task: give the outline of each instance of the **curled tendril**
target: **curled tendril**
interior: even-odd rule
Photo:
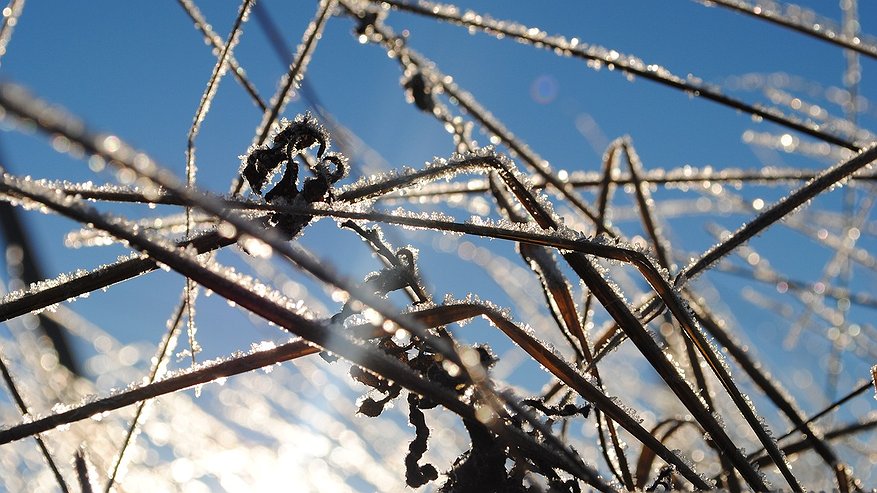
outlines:
[[[274,136],[272,146],[264,145],[253,148],[245,158],[245,165],[242,174],[254,192],[261,195],[262,189],[269,177],[283,162],[292,163],[294,158],[303,151],[315,145],[319,145],[316,155],[321,160],[330,142],[328,133],[309,112],[291,122],[285,120],[281,125],[281,130]]]
[[[415,437],[409,445],[409,451],[405,459],[406,469],[406,481],[408,485],[415,488],[423,485],[438,478],[438,473],[434,466],[428,463],[421,466],[418,463],[427,449],[429,433],[429,429],[426,423],[423,411],[418,407],[420,404],[420,399],[416,394],[408,393],[409,415],[409,422],[415,429]]]

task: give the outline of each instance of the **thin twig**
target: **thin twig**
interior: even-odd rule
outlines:
[[[720,6],[806,35],[844,49],[851,50],[870,58],[877,60],[877,45],[867,41],[858,36],[850,38],[843,32],[835,31],[817,20],[815,26],[806,24],[801,20],[797,20],[784,15],[778,11],[758,5],[754,5],[742,0],[694,0],[705,6]]]
[[[146,384],[152,384],[163,374],[168,361],[176,343],[185,307],[189,304],[184,300],[176,310],[172,320],[156,354]],[[126,453],[134,441],[149,402],[147,399],[138,403],[136,411],[130,423],[124,440],[113,465],[104,489],[104,493],[109,493],[112,489],[125,459]]]
[[[6,364],[0,354],[0,373],[21,414],[27,416],[30,412]],[[64,493],[68,493],[69,489],[66,483],[44,441],[40,435],[35,433],[33,436],[46,462],[53,474],[59,487]]]
[[[823,131],[817,125],[798,122],[784,115],[774,108],[766,108],[744,102],[723,94],[718,88],[693,81],[696,77],[680,78],[659,65],[647,64],[634,56],[622,55],[613,50],[577,42],[573,43],[560,36],[550,36],[538,29],[525,26],[513,22],[493,20],[490,16],[469,12],[461,14],[458,9],[422,0],[415,4],[394,0],[381,0],[380,3],[402,10],[434,18],[472,29],[478,29],[488,34],[524,42],[557,53],[617,67],[620,72],[643,78],[717,103],[730,108],[817,138],[826,142],[857,151],[861,149],[859,145]]]
[[[816,196],[841,182],[853,173],[871,164],[877,157],[877,143],[872,145],[848,160],[827,169],[805,185],[767,209],[728,238],[705,253],[696,261],[684,269],[680,275],[683,280],[689,279],[699,274],[715,262],[745,242],[790,214]]]
[[[336,0],[321,0],[314,19],[309,25],[304,35],[295,57],[279,85],[278,90],[272,98],[269,108],[264,112],[254,140],[254,145],[258,146],[266,142],[274,127],[277,119],[292,95],[294,89],[303,77],[314,50],[322,34],[324,28],[335,7]],[[244,180],[238,178],[233,188],[232,194],[238,194],[244,185]]]

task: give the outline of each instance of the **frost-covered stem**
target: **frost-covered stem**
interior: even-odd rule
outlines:
[[[186,162],[186,186],[191,188],[195,186],[196,174],[197,169],[195,155],[195,141],[199,133],[202,124],[206,117],[228,64],[234,48],[239,39],[242,25],[246,19],[252,4],[252,0],[244,0],[240,7],[236,18],[226,41],[223,45],[200,101],[187,135]],[[188,237],[191,231],[191,207],[186,206],[186,236]]]
[[[10,0],[8,6],[3,9],[3,19],[0,25],[0,60],[5,55],[8,50],[8,46],[12,36],[13,31],[23,11],[25,0]]]
[[[203,93],[187,136],[186,159],[186,186],[192,189],[195,185],[197,168],[195,154],[195,141],[199,133],[201,126],[207,115],[222,78],[225,73],[234,48],[240,38],[241,26],[247,19],[253,0],[244,0],[241,5],[228,37],[221,50],[206,87]],[[196,355],[199,349],[196,339],[195,308],[196,288],[194,283],[190,278],[186,278],[185,285],[185,305],[187,313],[187,331],[192,365],[196,364]],[[190,236],[194,225],[192,219],[192,207],[188,204],[185,209],[186,223],[186,239]]]
[[[604,154],[600,181],[598,185],[597,208],[597,235],[606,231],[606,215],[608,202],[610,201],[615,188],[612,182],[612,178],[621,149],[620,142],[616,140],[607,149]]]
[[[857,144],[819,130],[818,127],[797,122],[773,111],[740,101],[706,85],[693,83],[672,74],[662,68],[655,69],[653,65],[648,65],[643,62],[629,63],[626,58],[605,49],[595,49],[585,44],[574,44],[544,34],[541,30],[502,21],[496,21],[488,17],[469,11],[464,15],[460,15],[456,8],[449,8],[422,0],[415,4],[393,0],[369,0],[375,3],[387,4],[394,8],[442,20],[471,29],[477,29],[490,35],[521,41],[534,46],[573,57],[615,66],[622,72],[646,79],[697,96],[774,123],[798,132],[815,137],[826,142],[857,151],[861,149]],[[541,36],[531,36],[530,31],[540,33]]]
[[[786,433],[778,438],[777,442],[782,441],[788,437],[800,431],[804,425],[809,425],[817,421],[823,417],[837,409],[856,397],[867,391],[874,386],[874,381],[864,381],[861,385],[812,416],[808,419],[800,426],[796,425]],[[754,459],[763,453],[764,449],[759,449],[748,456],[750,460]]]
[[[692,339],[683,335],[682,340],[689,367],[694,377],[695,387],[709,410],[715,413],[717,410],[712,395],[713,395],[703,370],[701,364],[696,345]],[[705,441],[706,445],[716,451],[724,473],[725,480],[732,491],[740,491],[737,477],[732,464],[727,456],[711,441]]]
[[[334,215],[355,219],[373,219],[400,224],[528,242],[570,250],[564,257],[595,294],[598,299],[666,381],[668,385],[710,434],[716,442],[732,459],[735,465],[750,485],[757,489],[766,489],[761,479],[751,467],[712,415],[701,403],[687,383],[682,379],[637,318],[603,278],[581,253],[587,253],[634,264],[659,294],[671,307],[674,314],[698,342],[699,349],[708,357],[714,370],[720,375],[721,366],[698,330],[685,322],[688,315],[669,283],[642,252],[606,245],[579,241],[559,239],[551,235],[535,233],[522,233],[511,230],[434,220],[423,220],[379,214],[342,212]],[[764,429],[759,433],[760,424],[752,420],[751,408],[747,405],[742,411],[758,434],[768,443]],[[723,383],[733,389],[733,383],[727,377]]]
[[[184,300],[176,310],[167,332],[157,352],[146,384],[153,384],[164,371],[176,344],[182,318],[188,303]],[[138,403],[136,411],[130,423],[124,440],[112,468],[104,489],[104,493],[109,493],[112,489],[122,465],[126,457],[126,453],[134,441],[149,402],[145,400]]]
[[[570,286],[566,278],[560,270],[554,257],[545,247],[522,243],[518,243],[519,252],[532,271],[536,274],[540,281],[545,299],[553,319],[576,353],[576,362],[580,365],[583,358],[590,357],[588,345],[571,292]],[[628,490],[632,490],[634,486],[626,455],[619,438],[613,420],[606,419],[598,408],[596,414],[601,447],[605,461],[614,476],[620,480]],[[516,210],[507,191],[499,182],[499,177],[495,173],[490,176],[491,191],[499,208],[511,221],[523,225],[528,221],[524,213]],[[605,440],[604,427],[608,430],[617,460],[617,467],[611,457]],[[591,370],[598,388],[602,390],[603,386],[598,369],[594,366]]]
[[[196,337],[197,327],[195,321],[195,302],[197,295],[197,285],[192,279],[187,277],[185,281],[184,294],[184,303],[186,310],[186,319],[187,335],[189,346],[190,356],[192,365],[196,365],[196,355],[200,350]]]
[[[487,306],[476,304],[455,304],[439,306],[410,314],[430,326],[444,325],[484,315],[509,338],[562,381],[600,409],[668,463],[676,466],[682,475],[700,489],[709,489],[710,485],[687,465],[685,461],[672,452],[640,425],[639,421],[626,411],[557,355],[498,311]]]
[[[598,300],[662,378],[668,386],[702,426],[710,435],[719,448],[726,454],[752,489],[763,491],[768,490],[762,478],[751,466],[713,415],[706,408],[688,384],[679,374],[677,370],[666,358],[661,349],[649,334],[638,318],[634,315],[624,301],[620,299],[614,290],[590,262],[583,256],[571,252],[564,255],[570,265],[588,286]],[[670,291],[669,296],[675,295]]]
[[[299,46],[295,57],[290,65],[289,70],[284,76],[277,91],[271,100],[270,107],[264,112],[254,140],[254,145],[261,145],[267,140],[271,133],[277,119],[303,77],[315,48],[322,35],[323,30],[336,5],[336,0],[321,0],[314,18],[308,27]],[[233,194],[239,193],[245,182],[239,177],[233,189]]]
[[[643,185],[639,178],[639,173],[641,169],[641,164],[628,142],[624,140],[623,145],[626,152],[631,175],[635,189],[638,206],[641,218],[652,241],[653,249],[657,253],[659,264],[669,273],[672,268],[667,252],[666,240],[658,232],[653,217],[653,203],[648,193],[647,185]],[[696,348],[692,339],[684,336],[682,338],[691,371],[695,378],[696,387],[709,410],[715,413],[715,408],[707,382],[701,367]],[[729,484],[736,485],[737,480],[732,465],[727,457],[716,447],[715,443],[707,442],[708,446],[717,450],[720,461],[726,473]]]
[[[671,185],[692,186],[705,182],[726,183],[751,183],[771,185],[812,180],[817,174],[812,172],[776,171],[768,169],[761,172],[752,171],[726,170],[715,171],[695,170],[690,172],[690,176],[683,176],[680,170],[644,172],[641,176],[642,183],[648,185]],[[53,182],[53,187],[65,194],[78,196],[88,200],[165,205],[182,205],[183,201],[178,197],[160,190],[154,194],[147,195],[135,188],[116,187],[109,189],[98,187],[91,189]],[[388,188],[383,195],[375,195],[371,197],[377,201],[390,200],[409,199],[457,194],[480,194],[490,190],[487,180],[474,178],[465,183],[431,184],[420,184],[416,189],[410,189],[398,194]],[[572,187],[591,188],[600,186],[602,180],[590,173],[578,179],[575,175],[567,181]],[[877,179],[877,175],[860,173],[851,175],[848,179],[851,185],[856,182],[871,182]],[[612,179],[611,183],[617,186],[633,184],[633,178],[623,175]],[[539,190],[545,188],[545,182],[537,177],[531,184],[532,188]],[[239,207],[239,201],[229,200],[222,196],[215,196],[216,200],[227,201],[229,207]]]
[[[768,376],[740,345],[722,326],[706,308],[695,294],[686,288],[686,297],[691,303],[691,307],[704,328],[722,347],[726,348],[731,356],[740,366],[749,377],[767,396],[782,413],[798,428],[804,431],[812,445],[823,460],[837,472],[839,461],[835,453],[827,444],[819,433],[807,424],[797,408],[791,401],[786,391],[780,387],[780,383]]]
[[[433,81],[467,113],[473,117],[478,123],[495,135],[532,170],[539,175],[576,208],[591,220],[596,222],[597,215],[576,193],[554,174],[547,162],[514,135],[494,116],[479,104],[471,94],[460,88],[454,82],[449,82],[450,78],[441,73],[433,62],[418,54],[406,46],[403,38],[397,36],[380,21],[376,21],[373,26],[388,50],[403,50],[407,58],[421,70],[428,70]],[[346,0],[342,0],[341,4],[354,16],[361,18],[365,15],[365,9],[357,9]],[[609,232],[615,236],[620,234],[613,230]]]
[[[36,187],[29,187],[26,182],[18,182],[5,175],[0,183],[0,192],[8,193],[41,203],[48,208],[80,222],[89,224],[131,244],[185,276],[190,277],[219,295],[309,341],[410,390],[426,396],[467,420],[477,420],[473,407],[459,400],[456,394],[416,373],[398,361],[373,348],[355,342],[333,329],[301,316],[272,300],[266,298],[203,266],[196,260],[110,221],[72,198],[60,200],[57,194],[45,194]],[[415,334],[471,376],[476,371],[484,377],[485,371],[478,362],[465,364],[457,351],[447,349],[447,342],[433,337],[409,316],[400,316],[351,283],[337,280],[332,273],[309,266],[309,271],[319,270],[322,275],[334,279],[337,286],[376,311],[387,319]],[[581,473],[578,463],[572,463],[502,421],[496,424],[499,437],[518,447],[555,458],[555,465],[583,479],[590,477]],[[286,243],[275,239],[272,231],[254,231],[250,222],[229,216],[224,218],[240,231],[260,238],[289,259],[298,258],[308,265],[313,260],[288,247]],[[202,207],[211,208],[207,199],[201,196],[201,202],[191,197],[195,192],[163,179],[165,186]],[[116,156],[117,162],[125,163],[124,157]],[[0,444],[6,435],[0,431]]]
[[[855,36],[851,38],[844,33],[816,29],[811,25],[807,25],[784,16],[780,13],[751,4],[742,0],[695,0],[696,2],[706,6],[712,6],[716,5],[780,26],[784,27],[839,47],[854,51],[867,57],[877,60],[877,45],[870,43]]]
[[[792,279],[764,269],[747,269],[730,263],[720,262],[715,267],[716,271],[772,285],[783,284],[790,290],[802,293],[813,293],[816,283]],[[853,292],[847,288],[841,288],[831,285],[824,285],[819,289],[824,289],[820,296],[835,300],[846,299],[853,305],[877,309],[877,298],[868,293],[860,292]]]
[[[553,222],[551,216],[542,209],[532,192],[515,175],[515,171],[510,164],[493,155],[484,155],[454,160],[448,163],[429,167],[417,172],[381,181],[375,184],[354,188],[340,194],[338,199],[347,202],[353,202],[360,201],[383,194],[395,189],[425,181],[446,178],[450,175],[468,171],[495,171],[525,208],[531,213],[539,224],[544,227]]]
[[[186,152],[187,162],[186,166],[187,186],[194,186],[196,172],[194,149],[194,142],[200,130],[201,125],[209,112],[210,106],[231,58],[233,50],[239,39],[241,26],[246,19],[252,4],[252,0],[244,0],[240,7],[236,18],[227,40],[223,45],[206,87],[202,95],[195,115],[187,136],[187,148]]]
[[[654,205],[649,189],[649,185],[641,180],[640,175],[643,171],[643,166],[630,140],[625,138],[621,144],[627,158],[631,178],[642,222],[647,233],[651,239],[651,244],[660,266],[671,273],[673,266],[669,244],[662,234],[661,229],[658,225]]]
[[[330,268],[270,229],[266,229],[263,223],[230,214],[223,202],[197,190],[190,189],[182,185],[174,174],[160,166],[145,154],[137,152],[116,136],[95,134],[86,130],[80,121],[30,96],[23,88],[10,84],[0,84],[0,108],[5,109],[7,116],[36,122],[38,127],[49,135],[60,134],[79,144],[84,151],[124,169],[130,170],[143,179],[180,197],[185,205],[192,205],[231,224],[239,234],[245,234],[262,241],[287,260],[324,282],[348,293],[351,297],[374,309],[382,316],[411,332],[460,367],[466,369],[472,366],[464,364],[455,350],[445,341],[434,337],[387,303],[349,279],[342,278]],[[22,191],[5,177],[5,187],[14,194]],[[131,232],[123,229],[120,238],[127,238]],[[47,196],[41,195],[39,201],[45,201]],[[70,213],[62,208],[55,211]]]
[[[9,391],[19,410],[22,415],[29,415],[29,410],[5,362],[0,353],[0,373]],[[66,483],[45,443],[40,435],[35,434],[34,438],[47,464],[55,477],[59,487],[64,493],[68,493],[69,490]]]
[[[261,351],[205,366],[148,384],[136,386],[121,393],[94,400],[68,410],[0,430],[0,443],[4,444],[53,429],[60,426],[77,422],[98,414],[113,411],[140,402],[227,377],[269,366],[302,356],[319,352],[318,348],[301,340],[297,340],[265,351]]]
[[[821,193],[840,183],[849,176],[859,170],[871,164],[877,157],[877,143],[872,145],[848,160],[829,168],[799,189],[782,199],[759,215],[728,238],[705,253],[695,262],[684,269],[679,278],[683,283],[707,269],[715,262],[739,246],[808,202]]]
[[[86,294],[158,269],[156,262],[148,257],[136,257],[118,261],[107,266],[98,268],[82,276],[78,276],[73,279],[58,283],[50,287],[33,291],[13,300],[0,304],[0,323],[19,316],[48,307],[54,304]],[[199,254],[234,244],[236,240],[224,237],[212,231],[177,244],[181,247],[192,246]]]
[[[869,419],[833,429],[824,433],[823,439],[828,441],[846,437],[858,433],[871,430],[877,427],[877,418],[873,418]],[[789,456],[810,450],[815,444],[807,437],[789,444],[782,447],[783,452]],[[770,460],[765,456],[754,459],[754,461],[759,467],[770,466]]]
[[[232,28],[226,41],[223,46],[201,98],[192,123],[187,134],[186,165],[186,182],[188,187],[194,187],[196,173],[195,152],[194,145],[202,124],[206,117],[223,76],[226,72],[233,50],[239,39],[242,25],[246,20],[253,0],[244,0],[240,7]],[[188,216],[190,208],[186,208]]]
[[[668,185],[693,186],[704,182],[719,183],[752,183],[770,185],[803,182],[813,179],[817,174],[812,172],[797,170],[777,170],[769,168],[755,171],[746,171],[733,169],[719,170],[689,169],[660,170],[644,171],[640,178],[643,183],[649,185]],[[489,185],[486,180],[473,179],[466,183],[454,183],[425,185],[414,190],[405,191],[404,195],[390,195],[379,197],[376,200],[397,200],[401,198],[413,198],[460,194],[479,194],[489,191]],[[600,174],[588,172],[572,174],[565,182],[568,186],[575,188],[594,188],[602,186],[604,181]],[[617,186],[633,184],[633,178],[627,174],[610,178],[610,183]],[[877,180],[877,174],[858,174],[850,177],[850,182],[858,181],[871,182]],[[533,188],[542,189],[546,187],[546,182],[538,176],[533,178],[532,184]],[[117,200],[127,201],[122,193]]]
[[[178,3],[184,10],[193,22],[195,27],[203,34],[204,38],[215,50],[220,51],[224,49],[225,45],[220,37],[213,31],[211,26],[197,7],[191,0],[178,0]],[[267,106],[256,89],[246,76],[245,71],[233,56],[229,55],[227,60],[230,67],[235,78],[250,96],[253,101],[262,112],[266,111]]]
[[[442,231],[515,241],[567,250],[632,264],[639,269],[650,283],[654,281],[657,285],[672,289],[666,279],[659,281],[662,275],[647,255],[637,250],[608,244],[580,237],[572,238],[550,230],[542,232],[459,222],[449,220],[387,213],[376,211],[359,211],[327,207],[313,208],[240,202],[242,206],[252,209],[281,212],[289,214],[321,216],[372,221],[416,228]]]
[[[668,273],[672,272],[673,266],[669,252],[670,246],[657,224],[657,219],[653,201],[647,184],[643,183],[640,176],[644,168],[632,144],[629,139],[625,138],[619,143],[626,157],[630,174],[634,188],[638,211],[645,230],[651,240],[650,244],[660,266]],[[711,395],[707,380],[701,367],[694,338],[682,336],[682,340],[691,371],[697,388],[707,407],[712,412],[716,411]],[[726,472],[729,483],[734,484],[737,480],[731,463],[726,455],[719,450],[719,459]],[[715,443],[709,441],[708,445],[713,448],[717,448]]]

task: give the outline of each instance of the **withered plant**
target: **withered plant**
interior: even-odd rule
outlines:
[[[712,0],[703,4],[737,12],[825,42],[847,54],[847,115],[838,117],[774,84],[764,84],[773,106],[748,102],[692,75],[683,77],[636,57],[458,7],[421,1],[321,0],[293,55],[286,52],[285,32],[265,5],[243,0],[226,37],[221,38],[191,0],[178,2],[216,58],[186,137],[185,174],[181,176],[113,133],[101,132],[14,81],[0,83],[0,112],[9,131],[35,132],[109,184],[31,177],[23,162],[0,176],[0,208],[10,285],[0,309],[9,331],[0,333],[0,369],[8,391],[0,431],[0,485],[9,490],[238,490],[387,491],[424,488],[430,491],[795,490],[863,491],[876,485],[871,367],[875,362],[873,309],[875,223],[871,219],[877,139],[857,121],[868,101],[857,93],[860,67],[877,59],[877,42],[859,32],[855,2],[845,1],[846,23],[837,29],[800,6]],[[599,165],[567,172],[550,164],[432,61],[412,48],[415,38],[391,29],[388,18],[413,16],[516,42],[568,61],[619,72],[639,84],[654,83],[779,128],[781,134],[746,132],[745,142],[836,162],[817,170],[778,168],[649,167],[640,159],[629,136],[611,141]],[[329,23],[344,23],[359,43],[384,51],[399,69],[401,92],[413,109],[434,118],[450,137],[446,155],[423,166],[376,170],[369,150],[316,99],[305,72]],[[263,115],[249,148],[227,159],[237,168],[229,194],[210,192],[200,185],[213,166],[196,160],[196,143],[222,80],[232,78]],[[183,284],[164,331],[139,334],[147,343],[121,343],[115,328],[77,314],[80,297],[117,311],[102,295],[161,272]],[[64,239],[68,247],[121,246],[131,252],[113,262],[56,276],[46,274],[26,218],[41,214],[64,217],[80,225]],[[280,56],[292,60],[268,99],[234,55],[247,22],[257,24]],[[200,355],[219,344],[204,312],[225,310],[219,297],[250,319],[228,318],[238,333],[252,333],[252,349],[205,361]],[[769,262],[770,255],[796,255],[801,248],[777,229],[804,236],[827,258],[819,280]],[[706,216],[700,227],[715,245],[694,253],[674,240],[675,219]],[[0,55],[15,48],[13,28],[28,15],[21,0],[10,1],[0,33]],[[784,340],[775,347],[751,347],[747,340],[766,324]],[[313,110],[283,119],[293,95],[301,93]],[[461,291],[443,291],[431,281],[449,276]],[[722,276],[740,278],[734,290],[712,283]],[[746,327],[749,311],[762,313],[762,326]],[[749,186],[768,190],[773,203],[747,192]],[[802,337],[814,361],[798,361]],[[713,219],[730,217],[739,225],[730,231]],[[821,199],[843,193],[840,209]],[[364,257],[369,275],[349,265]],[[775,235],[770,254],[760,250]],[[142,310],[163,310],[144,301]]]

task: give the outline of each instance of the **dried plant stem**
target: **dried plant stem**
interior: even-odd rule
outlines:
[[[455,304],[441,306],[411,313],[428,326],[444,325],[480,316],[485,316],[519,346],[566,384],[600,409],[668,463],[676,466],[682,475],[700,489],[709,489],[710,485],[675,454],[670,451],[615,402],[553,352],[549,350],[529,334],[510,321],[497,311],[486,306],[474,304]]]
[[[145,385],[138,386],[117,395],[112,395],[89,402],[65,411],[0,430],[0,443],[7,443],[50,430],[63,425],[77,422],[98,414],[113,411],[134,404],[198,385],[211,382],[221,378],[243,373],[306,355],[320,352],[318,348],[301,340],[297,340],[269,350],[259,352],[213,364],[204,365],[192,371],[170,377]]]
[[[176,344],[184,312],[189,304],[185,299],[176,310],[170,323],[166,334],[156,353],[155,359],[147,379],[147,384],[153,384],[164,371]],[[134,441],[142,418],[143,420],[149,400],[144,400],[138,403],[137,408],[128,428],[126,435],[110,473],[104,489],[104,493],[109,493],[115,484],[122,465],[125,459],[126,453]]]
[[[783,184],[805,182],[814,178],[818,174],[804,170],[768,168],[750,171],[734,169],[711,170],[688,167],[679,169],[643,171],[639,181],[649,185],[660,185],[695,186],[705,182],[725,184],[748,183],[775,186]],[[438,197],[459,194],[481,194],[490,190],[487,180],[472,179],[465,183],[444,183],[424,185],[414,190],[407,190],[402,194],[390,194],[378,198],[378,200],[416,199],[422,197]],[[587,172],[573,174],[563,181],[572,188],[599,188],[606,182],[602,173]],[[616,186],[634,184],[634,179],[628,173],[610,177],[608,182]],[[849,180],[851,184],[858,182],[871,183],[877,178],[873,173],[860,173],[850,176]],[[532,186],[537,189],[546,189],[546,181],[539,177],[533,177]],[[121,194],[120,200],[127,201]]]
[[[19,410],[24,415],[29,415],[29,409],[17,387],[13,378],[1,356],[0,357],[0,374]],[[42,455],[53,474],[59,487],[64,493],[68,493],[69,489],[42,437],[38,434],[32,434]]]
[[[178,0],[179,4],[194,23],[196,29],[200,31],[207,42],[216,50],[222,52],[225,48],[225,44],[221,38],[214,32],[211,26],[197,7],[191,0]],[[247,78],[244,70],[233,56],[229,54],[227,58],[227,62],[235,78],[248,94],[259,109],[263,112],[267,110],[267,105],[262,99],[255,87]]]
[[[598,216],[581,197],[552,171],[547,162],[516,137],[496,118],[476,101],[474,97],[451,82],[449,78],[440,72],[434,63],[407,47],[404,38],[397,36],[379,20],[372,25],[386,49],[393,52],[404,50],[404,58],[420,70],[429,72],[431,81],[439,86],[442,91],[455,100],[457,105],[474,118],[481,125],[493,134],[516,155],[520,157],[527,166],[540,176],[581,213],[595,222]],[[360,19],[365,19],[366,11],[345,0],[341,0],[341,4],[354,16]],[[615,229],[610,232],[617,235]],[[403,57],[399,57],[400,62],[403,62]]]
[[[38,311],[60,302],[78,297],[84,294],[103,289],[115,284],[155,270],[159,268],[155,261],[147,257],[136,256],[131,258],[120,260],[107,266],[98,268],[88,273],[46,288],[27,293],[19,298],[0,304],[0,323],[34,311]],[[178,243],[181,247],[193,247],[199,254],[233,244],[237,241],[233,238],[226,238],[212,230],[191,240]]]
[[[622,72],[661,84],[771,122],[801,133],[815,137],[826,142],[856,151],[862,149],[857,144],[820,130],[818,126],[801,123],[777,113],[733,98],[709,86],[697,84],[668,73],[666,69],[654,70],[644,63],[628,63],[625,57],[617,56],[613,57],[609,50],[592,50],[586,44],[575,45],[551,36],[545,36],[541,30],[513,24],[514,29],[506,26],[510,23],[495,21],[489,17],[471,12],[463,16],[456,10],[448,9],[428,1],[422,0],[416,4],[394,0],[381,0],[380,3],[387,4],[394,8],[445,21],[471,29],[477,29],[494,36],[498,36],[523,42],[564,55],[615,66]],[[541,33],[541,37],[530,35],[531,32]]]
[[[272,131],[280,114],[292,95],[294,89],[304,75],[312,54],[321,36],[326,23],[331,16],[336,4],[336,0],[321,0],[314,19],[308,27],[299,46],[297,53],[271,101],[270,106],[263,112],[263,116],[256,133],[254,145],[260,145],[266,142]],[[233,187],[233,194],[238,194],[246,183],[239,177]]]
[[[877,427],[877,418],[873,418],[869,419],[833,429],[824,433],[823,439],[829,441],[836,439],[843,438],[858,433],[871,430]],[[782,449],[786,455],[791,456],[807,451],[813,448],[814,444],[809,438],[804,438],[795,442],[783,446]],[[765,456],[755,458],[755,462],[760,466],[764,467],[771,465]]]
[[[738,12],[806,35],[844,49],[851,50],[870,58],[877,60],[877,45],[865,42],[858,38],[851,39],[843,33],[829,32],[794,22],[768,9],[758,8],[750,3],[737,0],[710,0],[706,1],[696,0],[702,4],[708,6],[718,6]]]
[[[221,80],[226,71],[235,46],[239,39],[242,25],[245,21],[252,5],[252,0],[243,0],[227,40],[223,46],[201,98],[187,136],[186,159],[186,186],[192,189],[195,185],[197,169],[195,151],[195,140],[206,117]],[[196,363],[196,354],[200,351],[195,337],[196,327],[194,318],[195,314],[195,286],[192,280],[187,277],[185,288],[185,304],[187,311],[187,319],[189,346],[192,365]],[[194,224],[192,218],[192,208],[187,205],[185,209],[186,223],[186,238],[190,237]]]
[[[877,143],[872,145],[848,160],[827,169],[802,187],[767,209],[728,238],[705,253],[695,262],[684,269],[681,275],[683,279],[689,279],[699,274],[715,262],[742,244],[796,210],[821,193],[840,183],[853,173],[870,165],[877,157]]]
[[[812,445],[823,460],[837,473],[842,466],[837,456],[820,434],[806,423],[800,412],[790,400],[786,391],[780,387],[778,382],[769,377],[742,347],[722,326],[698,300],[696,295],[686,290],[687,298],[692,301],[691,306],[705,330],[723,347],[727,349],[732,358],[737,362],[747,375],[768,397],[771,401],[796,427],[804,431]],[[841,487],[840,477],[837,485]]]
[[[218,294],[234,301],[240,306],[360,366],[392,380],[410,390],[426,396],[466,419],[478,420],[471,406],[462,402],[450,391],[412,372],[410,368],[374,349],[354,342],[334,330],[305,318],[201,265],[195,260],[109,221],[70,198],[60,201],[56,197],[42,193],[25,182],[17,182],[5,175],[0,186],[0,192],[36,201],[57,212],[80,222],[88,223],[146,252],[152,257]],[[587,471],[582,464],[571,462],[511,427],[496,422],[500,427],[500,436],[517,446],[542,455],[574,475],[592,484],[596,475]],[[445,341],[434,339],[409,317],[396,316],[379,302],[373,301],[369,304],[380,313],[390,315],[386,317],[410,331],[424,334],[423,340],[429,343],[466,371],[472,371],[472,363],[464,364],[456,352],[444,348]],[[224,218],[242,231],[257,234],[248,223],[229,217]],[[273,241],[271,246],[293,258],[301,256],[281,242]],[[193,191],[173,185],[169,187],[185,197]],[[0,442],[17,434],[0,431]],[[357,293],[361,300],[371,301],[372,295]],[[264,231],[260,236],[270,242],[271,231]],[[211,207],[193,199],[201,207]],[[348,292],[358,290],[351,285]]]
[[[805,428],[840,407],[854,398],[869,390],[874,385],[873,381],[865,381],[847,394],[812,416],[801,424],[795,426],[783,435],[778,438],[776,442],[780,442]],[[749,455],[751,460],[763,453],[763,450],[759,450]]]
[[[806,182],[816,177],[818,173],[798,170],[778,170],[768,169],[756,171],[724,170],[711,171],[692,169],[683,177],[684,170],[672,170],[657,172],[644,171],[639,180],[644,184],[692,186],[706,182],[717,183],[750,183],[776,186],[788,183]],[[76,195],[89,200],[124,202],[164,205],[182,205],[181,200],[171,194],[161,192],[148,197],[135,189],[128,189],[117,187],[113,190],[70,187],[58,182],[55,188],[66,194]],[[416,199],[422,197],[437,197],[460,194],[481,194],[490,190],[487,180],[473,178],[465,183],[449,183],[423,184],[415,189],[387,193],[373,198],[378,201],[409,199]],[[574,175],[564,182],[574,188],[591,188],[603,186],[604,180],[591,173],[581,177]],[[869,183],[877,179],[877,175],[858,172],[848,178],[850,185],[860,182]],[[625,173],[610,179],[608,182],[616,186],[634,184],[633,178]],[[536,177],[532,179],[533,189],[545,189],[546,183],[543,179]]]

